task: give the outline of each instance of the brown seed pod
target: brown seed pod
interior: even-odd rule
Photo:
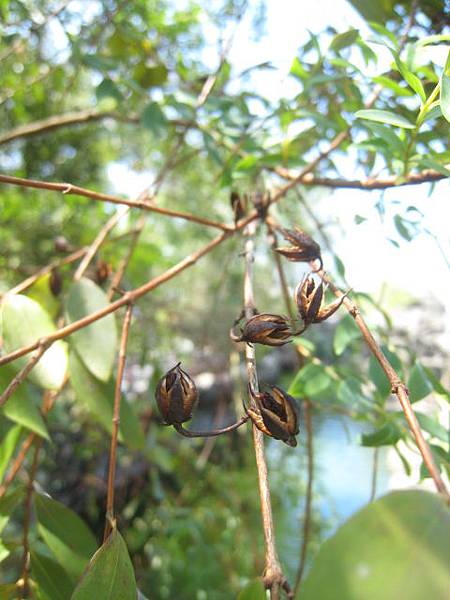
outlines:
[[[255,405],[246,408],[247,413],[256,427],[269,436],[280,440],[293,447],[297,445],[297,441],[295,436],[299,434],[298,417],[298,408],[295,399],[280,388],[276,386],[270,386],[271,392],[254,392],[249,384],[249,393]]]
[[[244,341],[248,343],[257,343],[270,346],[280,346],[290,342],[293,333],[286,318],[279,315],[267,313],[263,313],[254,316],[247,321],[242,329],[240,336],[232,336],[233,341]]]
[[[283,237],[293,245],[293,246],[276,248],[275,251],[284,256],[289,260],[295,262],[308,262],[319,259],[320,263],[319,271],[323,265],[321,255],[321,250],[319,244],[313,240],[310,236],[297,227],[293,230],[287,229],[282,230]]]
[[[324,292],[322,281],[317,287],[315,280],[308,274],[297,286],[294,293],[294,298],[300,315],[304,323],[304,328],[308,327],[310,324],[322,322],[332,316],[338,309],[341,305],[348,292],[338,299],[326,306],[322,307]]]
[[[95,279],[98,285],[102,285],[109,277],[111,275],[112,269],[110,264],[103,260],[99,260],[96,264]]]
[[[54,268],[50,273],[49,282],[49,287],[52,294],[56,297],[61,293],[62,289],[62,283],[63,283],[61,275],[58,269]]]
[[[168,425],[180,424],[191,419],[193,407],[198,399],[198,392],[194,382],[188,374],[181,369],[179,362],[175,367],[169,370],[158,382],[155,395],[158,407],[165,423]]]
[[[245,216],[247,209],[247,200],[246,196],[241,197],[238,192],[232,191],[230,195],[230,202],[234,215],[234,220],[235,226],[239,220]]]

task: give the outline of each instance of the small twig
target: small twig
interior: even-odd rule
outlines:
[[[30,561],[29,550],[29,533],[31,517],[32,503],[32,499],[34,488],[34,484],[38,463],[39,456],[42,445],[42,438],[38,437],[35,443],[35,450],[32,464],[30,470],[26,491],[24,510],[23,535],[22,573],[21,582],[22,594],[22,598],[27,598],[29,595],[29,565]]]
[[[303,532],[301,549],[300,554],[300,559],[295,581],[294,590],[294,598],[300,588],[306,564],[307,552],[311,531],[312,509],[312,495],[314,475],[314,455],[313,440],[314,442],[312,419],[312,406],[311,402],[308,398],[304,403],[304,415],[306,431],[307,455],[307,486],[305,504],[305,508],[303,524]]]
[[[17,388],[26,378],[31,371],[39,361],[52,343],[50,341],[43,339],[38,345],[37,350],[26,364],[12,380],[0,396],[0,406],[3,406],[11,396]]]
[[[100,230],[92,243],[88,248],[73,277],[74,282],[81,280],[90,263],[110,232],[116,226],[120,219],[128,213],[130,209],[129,207],[120,207],[105,224]]]
[[[126,305],[134,302],[151,291],[178,275],[179,273],[192,266],[201,258],[210,252],[224,241],[230,237],[231,233],[224,232],[205,245],[197,251],[186,257],[160,275],[150,280],[143,285],[125,294],[116,301],[93,313],[59,329],[45,337],[30,344],[1,357],[0,358],[0,365],[6,364],[23,356],[34,350],[42,343],[51,343],[57,340],[62,339],[83,328]]]
[[[371,487],[369,502],[373,502],[376,496],[377,488],[378,471],[379,453],[379,447],[375,447],[373,450],[372,476]]]
[[[90,198],[94,200],[127,206],[161,214],[170,217],[183,219],[224,231],[232,231],[233,227],[229,225],[201,217],[179,211],[163,208],[147,201],[142,201],[127,199],[112,195],[97,192],[67,183],[56,183],[27,179],[4,175],[0,175],[0,183],[4,183],[24,187],[49,190],[62,192],[64,194],[71,194]]]
[[[385,373],[391,385],[392,393],[396,395],[400,403],[410,430],[414,437],[425,464],[435,484],[437,490],[450,502],[450,495],[436,465],[429,446],[424,437],[421,429],[410,402],[408,388],[402,381],[382,351],[366,324],[357,306],[353,301],[347,297],[342,301],[349,313],[353,318],[358,326],[367,345]],[[336,296],[341,299],[344,295],[332,281],[330,277],[322,270],[319,274]]]
[[[75,251],[69,255],[60,259],[53,261],[44,267],[40,269],[34,274],[12,288],[6,292],[9,294],[18,294],[31,286],[40,278],[56,268],[76,261],[86,253],[87,248],[83,247]],[[0,294],[0,298],[4,297],[6,293],[5,294]]]
[[[104,537],[105,542],[111,531],[111,526],[115,519],[114,510],[114,493],[116,465],[116,455],[118,439],[120,419],[121,388],[126,357],[126,349],[131,320],[132,314],[132,305],[130,302],[127,306],[122,328],[122,334],[119,352],[117,374],[115,388],[113,416],[108,477],[106,512],[106,517]]]
[[[184,429],[183,424],[174,424],[174,427],[177,431],[179,433],[185,437],[191,438],[204,437],[215,437],[225,433],[228,433],[237,429],[248,421],[249,418],[246,414],[237,421],[231,425],[227,426],[223,428],[215,429],[210,431],[196,432]]]
[[[280,590],[285,589],[288,597],[292,597],[288,583],[283,573],[276,549],[276,545],[267,468],[264,451],[264,435],[253,423],[253,437],[258,477],[262,520],[266,547],[264,579],[265,586],[270,590],[271,600],[278,600],[280,596]],[[256,222],[246,228],[245,259],[244,296],[245,316],[248,320],[253,316],[255,308],[252,280],[252,269],[254,257],[253,253],[254,247],[253,236],[255,232]],[[259,390],[254,346],[246,343],[245,348],[246,365],[249,384],[256,394]]]

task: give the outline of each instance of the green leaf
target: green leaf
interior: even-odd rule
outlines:
[[[427,432],[434,437],[447,444],[449,439],[449,435],[447,429],[439,423],[438,418],[433,418],[427,415],[421,413],[415,412],[416,416],[419,422],[421,428]]]
[[[332,40],[329,49],[337,52],[351,45],[358,39],[359,35],[359,31],[356,29],[351,29],[346,32],[335,35]]]
[[[103,383],[94,378],[87,370],[75,352],[71,352],[69,358],[70,380],[78,400],[105,429],[110,434],[112,427],[114,392],[114,382]],[[125,398],[122,397],[119,432],[119,440],[125,443],[130,447],[136,449],[141,449],[144,444],[144,437],[142,429],[135,413]]]
[[[157,102],[152,102],[146,106],[142,113],[142,123],[144,127],[152,132],[155,136],[159,137],[166,131],[167,127],[167,120],[160,106]]]
[[[401,74],[404,79],[408,84],[421,98],[422,102],[426,102],[426,95],[422,84],[419,78],[415,74],[411,72],[406,63],[400,60],[397,53],[393,51],[394,58],[397,66]]]
[[[23,499],[25,495],[25,489],[22,485],[13,491],[8,493],[0,499],[0,533],[2,532],[11,517],[13,512],[16,507]]]
[[[240,592],[236,600],[266,600],[266,593],[264,585],[260,577],[249,582]]]
[[[415,125],[402,116],[394,113],[390,111],[374,109],[364,109],[356,112],[354,116],[357,118],[366,119],[372,121],[384,123],[391,125],[396,126],[407,129],[414,129]]]
[[[47,273],[37,279],[33,285],[27,289],[25,295],[38,303],[49,315],[53,319],[57,318],[60,308],[60,300],[53,295],[50,288],[50,280],[51,274]]]
[[[258,158],[257,157],[252,155],[248,155],[239,160],[235,166],[235,169],[240,171],[244,171],[252,169],[256,164],[258,162]]]
[[[392,493],[366,506],[340,527],[334,536],[323,544],[304,583],[301,596],[302,600],[397,600],[404,598],[410,600],[421,600],[428,598],[435,600],[447,600],[450,587],[450,555],[447,542],[450,538],[450,513],[444,501],[437,495],[422,491],[401,491]]]
[[[291,66],[290,73],[291,74],[298,79],[302,80],[306,78],[308,76],[308,72],[303,66],[300,61],[298,57],[295,57],[293,61]]]
[[[395,445],[401,438],[401,429],[393,422],[386,423],[380,428],[370,433],[361,435],[361,446],[376,447],[387,445]]]
[[[123,98],[122,94],[115,84],[110,78],[106,77],[96,88],[96,96],[99,101],[105,98],[113,98],[120,102]]]
[[[450,49],[443,71],[441,78],[440,93],[440,104],[442,113],[446,120],[450,123]]]
[[[1,442],[0,449],[0,480],[2,479],[5,472],[14,453],[16,447],[20,439],[22,432],[22,427],[18,425],[10,428],[7,433],[3,438]]]
[[[433,390],[433,385],[430,381],[421,363],[417,361],[411,371],[407,384],[409,391],[409,396],[412,403],[419,401],[429,395]]]
[[[9,419],[23,426],[36,433],[40,436],[48,440],[50,439],[46,425],[41,413],[35,402],[35,398],[31,391],[31,386],[24,381],[14,392],[2,409],[3,414]],[[5,389],[14,376],[13,370],[6,365],[0,368],[0,390]]]
[[[350,407],[353,408],[361,407],[362,404],[367,404],[367,400],[363,394],[361,390],[361,385],[359,381],[352,377],[348,377],[340,382],[337,388],[337,396],[340,401]]]
[[[10,549],[6,546],[4,545],[2,541],[0,541],[0,562],[1,562],[7,558],[10,554]],[[3,600],[3,596],[1,594],[1,587],[0,589],[0,599]]]
[[[71,336],[71,340],[86,367],[94,376],[103,381],[107,381],[111,375],[115,359],[117,343],[116,325],[114,315],[109,314],[90,325],[76,332]],[[80,281],[73,283],[69,291],[66,309],[66,319],[69,324],[109,305],[108,298],[102,289],[89,279],[83,278]]]
[[[319,396],[331,385],[332,381],[331,377],[326,371],[324,366],[312,363],[310,363],[299,370],[288,391],[289,394],[298,397],[308,396],[310,397]]]
[[[340,356],[353,340],[360,339],[361,334],[352,317],[348,315],[341,319],[336,328],[333,339],[333,348],[336,355]]]
[[[444,397],[448,401],[450,401],[450,391],[443,386],[441,382],[431,368],[424,367],[425,372],[429,380],[432,384],[435,392],[440,395]]]
[[[136,582],[132,565],[125,542],[119,532],[115,528],[106,541],[93,556],[87,569],[72,595],[71,600],[137,600]]]
[[[145,89],[162,86],[166,81],[168,77],[168,70],[164,65],[148,66],[143,63],[139,63],[134,69],[133,74],[133,78],[141,87]]]
[[[3,324],[4,351],[8,353],[30,344],[54,332],[56,328],[48,314],[37,302],[23,295],[10,295],[5,298],[2,305],[1,316]],[[31,381],[46,389],[57,389],[62,385],[67,371],[67,355],[66,344],[61,341],[55,341],[44,354],[29,375]],[[30,354],[15,360],[12,364],[15,370],[20,370],[30,359]]]
[[[413,239],[414,236],[408,227],[409,222],[401,217],[401,215],[397,214],[394,217],[394,224],[397,231],[402,238],[409,242]]]
[[[95,538],[83,520],[71,510],[59,502],[45,495],[38,494],[34,497],[37,516],[39,533],[59,563],[70,576],[76,578],[80,576],[97,546]]]
[[[441,174],[445,177],[450,177],[450,170],[445,166],[434,159],[430,156],[422,156],[419,161],[419,165],[423,168],[429,168],[435,170]]]
[[[56,562],[50,558],[32,550],[30,554],[32,575],[38,586],[39,592],[39,598],[42,600],[68,600],[73,592],[74,584],[62,567]]]

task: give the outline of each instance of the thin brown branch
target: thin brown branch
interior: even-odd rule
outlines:
[[[378,471],[379,455],[379,451],[380,451],[379,447],[375,447],[373,450],[372,474],[370,498],[368,502],[372,502],[375,500],[377,489]]]
[[[273,170],[283,178],[300,183],[306,186],[320,186],[334,188],[342,188],[368,190],[381,190],[396,187],[400,187],[408,185],[418,185],[424,183],[430,183],[442,180],[447,178],[445,175],[432,169],[428,169],[415,173],[411,173],[406,176],[397,177],[393,176],[382,179],[376,178],[370,178],[363,180],[350,180],[335,178],[316,177],[310,173],[301,176],[279,166]],[[446,169],[450,166],[446,164]]]
[[[264,581],[265,585],[270,591],[271,600],[279,600],[281,589],[285,589],[289,597],[292,597],[286,578],[283,573],[277,552],[271,502],[267,467],[264,450],[264,435],[253,423],[253,438],[258,476],[261,510],[266,550],[265,555],[265,562]],[[254,314],[255,306],[252,281],[252,269],[254,258],[254,245],[253,238],[256,223],[253,223],[246,228],[245,259],[244,297],[245,317],[249,320]],[[256,393],[259,388],[257,375],[255,350],[253,346],[246,344],[245,354],[248,379],[250,386]]]
[[[1,357],[0,358],[0,365],[8,363],[35,350],[41,344],[48,343],[52,343],[57,340],[62,339],[100,319],[105,316],[114,312],[123,306],[134,302],[151,291],[173,278],[184,270],[192,266],[201,258],[210,252],[217,246],[230,237],[233,232],[224,232],[198,250],[182,260],[160,275],[150,280],[143,285],[125,294],[119,299],[105,307],[87,316],[61,328],[41,339]]]
[[[117,447],[120,421],[121,388],[126,357],[126,349],[132,314],[132,305],[130,302],[127,306],[122,328],[122,334],[119,352],[117,374],[115,387],[114,404],[112,424],[112,430],[107,491],[106,518],[104,536],[104,542],[108,537],[115,519],[114,508],[114,497]]]
[[[35,450],[32,464],[30,469],[26,492],[24,508],[24,516],[23,529],[22,546],[23,550],[22,559],[22,575],[20,583],[22,590],[21,594],[23,598],[27,598],[29,594],[30,548],[29,543],[29,534],[31,517],[33,492],[40,451],[42,446],[42,438],[37,437],[35,444]]]
[[[391,385],[392,393],[396,395],[400,403],[409,427],[428,471],[433,480],[437,490],[450,502],[450,495],[436,465],[429,446],[424,437],[421,429],[410,402],[408,388],[402,381],[382,351],[366,324],[356,304],[346,296],[343,303],[361,331],[363,337],[370,350],[377,360],[383,370]],[[338,298],[342,298],[344,295],[340,289],[336,286],[328,275],[322,270],[319,274]]]
[[[312,510],[312,497],[314,474],[314,458],[312,412],[312,402],[307,398],[304,403],[304,416],[306,432],[307,456],[307,485],[303,526],[302,544],[300,554],[300,559],[295,581],[294,590],[294,597],[296,596],[301,584],[306,564],[307,552],[311,532]]]
[[[0,183],[4,183],[24,187],[49,190],[62,192],[64,194],[71,194],[89,198],[103,202],[110,202],[114,204],[125,205],[134,208],[156,213],[175,218],[179,218],[225,231],[232,231],[234,227],[191,214],[160,207],[155,204],[148,201],[127,199],[112,195],[97,192],[67,183],[58,183],[27,179],[4,175],[0,175]]]
[[[185,437],[191,438],[204,437],[214,437],[218,436],[222,434],[231,432],[237,429],[248,421],[249,417],[246,415],[239,419],[239,420],[232,424],[223,428],[216,429],[209,431],[191,431],[184,428],[182,424],[175,424],[174,427],[176,431]]]
[[[42,340],[39,344],[35,353],[26,364],[12,380],[0,396],[0,406],[3,406],[11,396],[17,388],[26,378],[48,349],[52,342]]]
[[[130,207],[120,207],[110,218],[100,230],[92,243],[88,248],[73,277],[73,281],[78,281],[82,278],[90,263],[110,232],[117,224],[120,219],[128,213]]]
[[[56,268],[76,261],[86,253],[87,248],[83,247],[75,251],[69,255],[60,259],[53,261],[39,270],[31,276],[26,279],[12,288],[7,292],[9,294],[18,294],[31,286],[40,278]],[[6,293],[5,294],[0,294],[0,298],[4,297]]]
[[[306,434],[307,464],[307,484],[303,525],[302,547],[301,547],[299,565],[293,590],[294,597],[296,596],[300,586],[304,571],[310,535],[312,515],[312,497],[314,466],[314,460],[312,412],[312,404],[308,397],[303,399]],[[275,252],[273,254],[277,269],[287,312],[293,321],[297,316],[292,304],[281,256]],[[271,217],[267,217],[266,222],[269,238],[272,248],[277,247],[277,240]],[[295,346],[300,368],[304,364],[305,360],[299,344]]]
[[[29,449],[32,445],[36,435],[35,433],[30,433],[27,437],[22,444],[21,448],[9,470],[5,477],[3,482],[0,486],[0,498],[4,496],[9,486],[15,478],[21,467],[24,461]]]

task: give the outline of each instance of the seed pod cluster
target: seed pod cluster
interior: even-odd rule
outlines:
[[[300,316],[303,321],[303,332],[310,324],[322,322],[332,316],[342,304],[346,294],[326,306],[323,306],[324,288],[322,280],[318,286],[312,276],[308,274],[297,286],[294,293],[294,299]]]

